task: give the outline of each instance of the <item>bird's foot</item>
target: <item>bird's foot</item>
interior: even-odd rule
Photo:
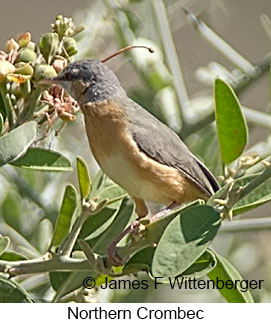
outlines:
[[[127,235],[128,234],[130,234],[131,240],[132,241],[136,241],[140,240],[145,229],[145,226],[150,223],[149,219],[144,218],[142,219],[138,219],[136,220],[126,229],[110,244],[107,250],[107,253],[112,265],[116,266],[120,266],[124,265],[127,261],[128,260],[127,258],[121,259],[117,254],[117,245],[121,239]]]
[[[126,259],[121,259],[117,254],[117,245],[121,239],[129,233],[130,233],[132,225],[131,225],[127,228],[112,241],[107,250],[107,252],[110,262],[115,266],[123,266],[126,261]]]

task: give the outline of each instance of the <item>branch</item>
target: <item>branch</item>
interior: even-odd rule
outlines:
[[[168,21],[166,10],[163,0],[153,0],[153,6],[157,17],[157,21],[159,25],[163,44],[170,70],[172,74],[177,96],[178,98],[181,111],[181,115],[186,123],[187,118],[186,115],[187,106],[189,99],[187,92],[180,65],[176,49]]]
[[[238,220],[230,222],[223,222],[220,229],[220,233],[226,233],[230,232],[234,233],[235,232],[261,230],[270,230],[271,228],[271,218],[269,217],[264,217],[266,218],[254,219],[242,220]]]
[[[258,72],[255,67],[245,58],[238,52],[234,49],[225,41],[209,27],[201,20],[194,15],[187,9],[183,8],[183,9],[189,20],[206,40],[208,41],[229,60],[248,75],[253,75]]]
[[[6,261],[0,260],[0,272],[8,273],[11,277],[24,274],[29,274],[45,272],[52,271],[70,271],[74,270],[79,271],[86,271],[90,270],[90,266],[88,260],[84,259],[75,259],[70,257],[64,256],[60,256],[51,253],[47,253],[47,254],[40,258],[33,259],[29,260],[15,261]]]
[[[80,215],[77,219],[74,226],[73,226],[72,230],[68,235],[66,239],[65,238],[63,242],[59,249],[58,253],[62,255],[69,256],[71,253],[78,237],[84,223],[89,217],[97,213],[107,204],[108,201],[109,200],[105,199],[98,203],[93,200],[88,203],[86,203],[82,205],[82,211]]]
[[[2,97],[3,102],[5,107],[6,112],[9,124],[9,128],[11,129],[12,128],[14,124],[13,123],[13,106],[10,97],[9,93],[7,93],[6,84],[6,82],[0,82],[0,94]]]

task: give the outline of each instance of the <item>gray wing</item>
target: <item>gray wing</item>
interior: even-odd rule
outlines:
[[[130,99],[123,104],[129,121],[129,130],[133,138],[137,144],[140,150],[153,159],[162,164],[176,168],[187,178],[195,183],[199,189],[209,195],[218,190],[219,186],[216,180],[204,164],[199,161],[189,150],[176,133],[169,128],[136,103]],[[129,110],[127,107],[129,104]]]

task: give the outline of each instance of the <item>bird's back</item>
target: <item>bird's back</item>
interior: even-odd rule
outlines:
[[[129,130],[134,140],[137,144],[140,150],[153,159],[161,164],[173,167],[178,170],[191,181],[201,190],[208,195],[211,195],[220,188],[213,175],[204,164],[195,157],[175,132],[157,119],[147,111],[130,99],[127,99],[122,103],[129,120]]]

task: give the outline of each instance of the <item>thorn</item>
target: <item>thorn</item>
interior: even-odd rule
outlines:
[[[183,10],[188,19],[189,19],[190,23],[191,23],[196,27],[198,27],[201,23],[201,22],[191,11],[186,8],[182,6],[181,7]]]

